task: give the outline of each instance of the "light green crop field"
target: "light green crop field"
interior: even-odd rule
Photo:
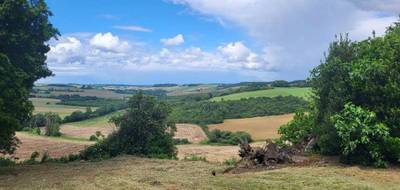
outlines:
[[[236,93],[224,96],[216,97],[212,98],[211,101],[215,101],[228,100],[239,100],[245,98],[267,97],[286,96],[291,96],[289,95],[305,98],[307,98],[311,92],[311,88],[288,87],[281,87],[283,88],[278,88],[263,90],[252,91],[246,92]]]
[[[45,98],[30,98],[34,106],[34,114],[38,113],[42,113],[51,112],[59,114],[61,118],[65,118],[63,117],[70,115],[72,112],[77,111],[83,111],[83,113],[86,109],[85,107],[73,106],[66,105],[62,105],[56,104],[61,101],[57,99]]]
[[[243,189],[262,190],[269,189],[273,190],[278,189],[307,189],[311,190],[328,189],[348,190],[352,189],[363,190],[394,190],[400,188],[400,173],[398,169],[373,169],[354,167],[345,167],[333,165],[319,166],[290,167],[266,171],[250,172],[238,174],[223,174],[222,171],[228,167],[221,164],[201,161],[181,161],[138,158],[130,156],[125,156],[97,162],[75,162],[64,164],[58,163],[18,166],[7,168],[0,168],[0,189],[144,189],[148,190],[173,189],[179,190],[194,189],[220,190]],[[216,175],[211,175],[214,170]]]
[[[68,123],[67,125],[70,125],[78,127],[99,127],[104,126],[109,124],[109,120],[114,116],[116,116],[121,114],[125,111],[124,110],[120,110],[106,115],[105,116],[97,117],[81,121],[77,122]]]

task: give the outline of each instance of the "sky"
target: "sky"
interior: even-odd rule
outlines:
[[[378,36],[383,35],[387,26],[398,20],[400,9],[400,0],[192,0],[45,0],[54,15],[50,19],[52,23],[60,31],[61,36],[48,42],[51,49],[47,56],[47,64],[55,75],[38,81],[42,83],[121,84],[149,84],[172,83],[184,84],[193,83],[233,83],[247,81],[298,80],[309,77],[309,71],[320,63],[331,42],[335,39],[335,35],[342,33],[349,33],[350,38],[357,41],[368,38],[374,30]]]

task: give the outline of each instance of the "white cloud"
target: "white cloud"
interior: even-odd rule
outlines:
[[[274,65],[280,72],[280,78],[289,79],[299,79],[307,77],[309,70],[319,64],[324,52],[328,49],[329,44],[334,38],[335,34],[350,32],[350,36],[354,39],[361,40],[369,36],[373,28],[378,34],[382,34],[387,26],[393,19],[394,15],[387,11],[391,9],[397,12],[399,0],[365,0],[361,1],[351,0],[236,0],[217,1],[213,0],[170,0],[170,2],[187,6],[196,14],[214,19],[224,27],[228,25],[234,28],[239,27],[245,30],[249,36],[255,40],[257,45],[265,49],[269,49],[268,56],[262,58],[267,61],[270,66]],[[254,67],[258,64],[248,64],[249,67]]]
[[[175,46],[180,45],[184,43],[184,38],[182,34],[179,34],[175,36],[175,37],[163,39],[160,40],[162,44],[163,43],[166,46]]]
[[[128,26],[114,26],[113,28],[124,30],[132,31],[143,32],[152,32],[152,30],[144,27],[132,25]]]
[[[90,39],[90,45],[99,48],[112,51],[121,52],[127,51],[130,47],[127,41],[121,41],[118,36],[115,36],[109,32],[107,33],[99,33],[94,36]]]

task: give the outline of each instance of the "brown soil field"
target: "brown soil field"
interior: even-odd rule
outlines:
[[[64,135],[71,137],[89,139],[91,135],[93,135],[98,131],[99,131],[104,135],[106,136],[113,132],[116,128],[114,125],[110,124],[106,126],[92,127],[80,127],[69,125],[62,125],[60,129],[60,132]]]
[[[42,155],[44,152],[48,152],[49,155],[54,158],[57,158],[71,154],[75,154],[82,150],[94,142],[90,142],[69,140],[58,138],[52,138],[41,136],[36,136],[17,132],[16,134],[17,138],[21,141],[21,143],[15,154],[16,158],[20,158],[20,161],[30,158],[31,154],[36,151]]]
[[[198,156],[205,157],[207,161],[216,162],[222,162],[233,157],[234,158],[239,159],[238,152],[240,147],[236,146],[223,146],[201,145],[195,145],[191,144],[193,145],[178,145],[178,158],[180,159],[184,159],[185,157],[189,157],[194,155]]]
[[[209,125],[209,130],[218,129],[228,131],[242,131],[247,132],[251,135],[254,140],[263,140],[267,139],[278,138],[279,136],[278,132],[278,128],[282,125],[287,123],[293,119],[294,114],[286,114],[284,115],[271,116],[259,117],[250,118],[236,119],[229,119],[225,120],[223,124],[217,124]]]
[[[176,130],[174,138],[181,139],[188,139],[189,142],[194,143],[199,143],[202,141],[207,140],[207,137],[203,130],[202,130],[200,126],[192,124],[176,124],[177,132]]]

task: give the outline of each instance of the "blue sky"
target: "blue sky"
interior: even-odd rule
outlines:
[[[356,40],[362,40],[369,36],[372,30],[376,30],[378,35],[382,35],[386,27],[397,19],[396,13],[400,12],[400,0],[367,0],[363,1],[351,0],[340,0],[336,1],[320,0],[230,0],[223,1],[211,0],[148,0],[144,1],[118,0],[46,0],[54,16],[50,19],[62,34],[59,40],[50,40],[51,50],[48,54],[48,64],[56,76],[39,81],[50,83],[110,83],[133,84],[176,83],[206,83],[252,81],[266,81],[280,79],[290,80],[305,79],[308,75],[309,70],[318,65],[321,58],[336,33],[349,32],[351,37]]]

